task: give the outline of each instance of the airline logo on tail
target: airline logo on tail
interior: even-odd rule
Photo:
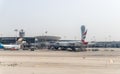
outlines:
[[[86,38],[87,31],[84,25],[82,25],[81,28],[81,40],[83,44],[87,45],[88,43],[89,42],[85,42],[85,38]]]

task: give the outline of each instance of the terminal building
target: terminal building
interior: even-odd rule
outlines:
[[[7,44],[15,44],[18,39],[20,38],[24,39],[22,40],[25,41],[29,44],[40,43],[44,43],[54,41],[56,41],[60,39],[60,37],[56,36],[40,36],[30,37],[26,37],[25,34],[24,30],[22,28],[19,32],[19,36],[17,37],[17,35],[16,36],[16,37],[0,37],[0,43]],[[14,30],[16,33],[17,34],[18,31],[17,29]]]
[[[27,42],[28,43],[33,43],[37,42],[38,43],[45,42],[49,42],[56,41],[60,39],[60,37],[54,36],[38,36],[34,37],[23,37],[23,40]],[[15,44],[18,39],[22,37],[0,37],[0,42],[4,44]]]
[[[36,38],[38,42],[47,42],[45,41],[49,42],[53,41],[57,41],[61,38],[57,36],[37,36],[34,38]]]
[[[22,39],[28,43],[34,43],[35,41],[35,37],[25,37],[25,33],[23,29],[22,28],[19,32],[19,37],[15,36],[17,37],[0,37],[0,42],[4,44],[15,44],[16,42],[19,38],[24,38]],[[16,34],[18,30],[17,29],[13,30],[16,31]]]
[[[88,44],[88,48],[89,47],[95,48],[93,47],[98,48],[120,48],[120,41],[106,41],[108,42],[104,41],[99,41],[101,42],[92,42]]]
[[[0,43],[7,44],[15,44],[16,42],[20,37],[0,37]],[[28,43],[35,43],[35,37],[24,37],[24,39],[23,37],[24,41],[26,41]]]

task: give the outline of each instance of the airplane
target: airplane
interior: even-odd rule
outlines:
[[[21,49],[21,44],[23,40],[22,38],[19,38],[16,44],[4,44],[0,43],[0,49],[11,50],[16,50]]]
[[[21,49],[21,45],[15,44],[8,44],[10,45],[6,44],[0,44],[0,49],[3,49],[8,50],[6,49],[11,50],[16,50]]]
[[[53,49],[59,49],[60,48],[64,50],[68,49],[69,48],[70,48],[74,51],[76,51],[76,48],[81,48],[81,49],[85,46],[87,46],[88,42],[85,41],[86,36],[87,32],[87,31],[84,25],[82,25],[81,28],[81,40],[63,40],[53,43],[55,44],[50,45],[49,49],[53,48],[51,49],[55,48]]]

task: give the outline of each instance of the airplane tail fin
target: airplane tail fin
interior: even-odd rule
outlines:
[[[84,25],[82,25],[81,28],[81,40],[83,44],[87,45],[88,43],[89,42],[85,42],[86,34],[87,34],[87,30],[86,30]]]
[[[16,42],[18,43],[16,44],[21,44],[23,40],[23,38],[19,38]]]
[[[1,42],[0,45],[0,49],[4,48],[3,44]]]

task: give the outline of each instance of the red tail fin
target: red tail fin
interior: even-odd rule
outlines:
[[[89,42],[85,42],[85,38],[86,38],[87,31],[84,25],[82,25],[81,28],[81,40],[83,44],[87,45],[88,43]]]

